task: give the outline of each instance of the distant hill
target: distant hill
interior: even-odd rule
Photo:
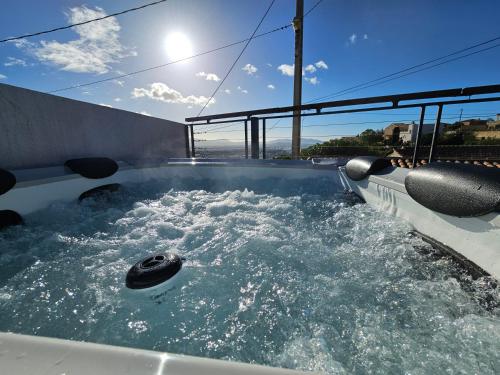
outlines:
[[[274,140],[265,142],[267,146],[271,148],[277,148],[290,149],[291,147],[291,139],[282,139],[278,140]],[[322,143],[323,141],[316,139],[302,138],[301,141],[301,147],[307,147],[315,144]]]
[[[213,149],[235,149],[244,148],[244,141],[212,140],[205,141],[196,143],[199,147]],[[282,149],[286,150],[291,148],[291,139],[280,139],[276,140],[270,140],[266,141],[266,146],[269,148],[278,149]],[[301,141],[301,147],[307,147],[319,143],[323,141],[315,139],[303,138]]]

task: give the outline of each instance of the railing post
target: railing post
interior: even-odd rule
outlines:
[[[414,168],[416,165],[416,161],[418,154],[418,150],[422,133],[425,117],[426,106],[422,106],[421,109],[419,125],[417,129],[417,133],[415,142],[412,164]]]
[[[191,157],[194,158],[196,157],[195,150],[194,130],[194,127],[191,123],[190,127],[191,145]]]
[[[191,153],[190,150],[189,132],[188,125],[185,125],[184,128],[185,142],[185,146],[186,158],[190,158]]]
[[[250,118],[251,124],[251,158],[254,159],[259,159],[259,119],[256,117],[252,117]]]
[[[435,152],[436,143],[439,136],[439,131],[442,112],[443,105],[439,103],[438,107],[438,111],[436,120],[434,128],[432,140],[430,148],[429,159],[428,163],[431,163]]]
[[[244,122],[244,126],[245,144],[245,157],[247,160],[249,156],[248,139],[248,122],[246,119]]]
[[[263,159],[266,159],[266,120],[264,117],[262,120],[262,133],[263,131],[262,138],[262,143],[263,151],[262,156],[263,154]]]

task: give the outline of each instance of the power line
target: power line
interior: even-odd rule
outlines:
[[[302,18],[304,19],[317,7],[325,0],[318,0],[304,15]],[[212,131],[224,128],[231,126],[231,125],[227,126],[224,126],[213,129],[212,130]],[[206,106],[199,112],[198,116],[200,115],[203,110]],[[285,27],[290,27],[293,25],[291,24],[290,24]],[[210,100],[206,103],[208,104],[211,99],[208,99]],[[220,83],[219,87],[222,85],[222,81],[221,84]],[[216,90],[217,91],[218,87]],[[272,4],[271,5],[272,7]]]
[[[139,10],[165,2],[169,0],[158,0],[141,6],[128,9],[108,15],[85,21],[68,25],[47,30],[28,34],[23,35],[14,37],[11,37],[0,40],[0,44],[1,43],[27,38],[59,31],[83,25],[102,20],[116,16]]]
[[[363,83],[339,91],[328,95],[316,98],[306,102],[306,104],[320,100],[331,98],[350,92],[358,91],[357,88],[362,89],[373,86],[362,87],[391,77],[397,76],[399,74],[404,73],[447,58],[467,51],[493,42],[499,40],[500,40],[500,36],[482,42],[462,49],[437,58],[432,59],[401,70]],[[498,47],[498,43],[497,45],[490,47],[468,54],[452,59],[406,74],[393,78],[396,79],[428,69],[469,56],[490,49]],[[391,81],[387,80],[379,84]]]
[[[401,70],[354,86],[333,93],[325,96],[315,98],[303,104],[307,104],[321,100],[334,98],[342,95],[358,91],[381,84],[389,82],[410,75],[439,66],[477,54],[500,46],[500,44],[498,44],[488,47],[451,59],[432,65],[426,67],[425,65],[427,65],[464,52],[490,43],[495,41],[500,40],[500,36],[488,40],[451,53]],[[269,130],[274,129],[280,120],[278,120]],[[413,69],[423,66],[423,68],[413,71]],[[409,73],[401,74],[405,72]]]
[[[428,66],[424,66],[464,52],[496,41],[500,39],[500,36],[488,40],[451,53],[398,71],[351,87],[331,94],[313,99],[305,103],[305,104],[329,98],[332,98],[364,89],[388,82],[413,74],[452,62],[479,53],[495,48],[500,46],[500,44],[493,45],[467,54],[443,61],[439,63]],[[279,120],[269,129],[270,130],[274,129],[279,122]],[[419,67],[424,67],[417,70],[413,70]]]
[[[217,93],[220,88],[228,77],[243,54],[247,48],[249,44],[254,37],[261,25],[271,9],[276,0],[272,0],[266,11],[260,20],[258,24],[254,30],[252,34],[239,54],[233,63],[224,77],[218,85],[210,97],[198,113],[197,117],[199,117],[204,110],[214,97]]]
[[[314,6],[313,6],[305,13],[303,17],[305,18],[307,16],[318,6],[324,1],[322,0],[320,0],[316,2]]]
[[[399,76],[387,79],[380,82],[369,85],[340,94],[332,96],[332,98],[349,93],[351,93],[371,87],[382,84],[420,72],[426,70],[434,68],[445,64],[451,62],[462,59],[469,56],[473,55],[495,48],[500,47],[500,44],[496,44],[496,45],[489,47],[464,55],[451,59],[443,61],[443,62],[432,65],[413,71],[403,74]]]
[[[46,92],[49,93],[54,93],[89,86],[131,76],[150,71],[192,59],[198,57],[212,53],[237,45],[245,42],[251,40],[248,38],[235,42],[231,43],[203,52],[184,58],[166,63],[122,74],[102,79],[81,84],[78,84]],[[268,35],[276,32],[284,30],[292,26],[291,23],[260,34],[254,36],[253,39]]]

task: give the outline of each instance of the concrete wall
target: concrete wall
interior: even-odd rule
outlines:
[[[118,160],[129,160],[149,158],[186,157],[186,143],[184,126],[179,123],[69,99],[3,84],[0,84],[0,168],[14,169],[61,165],[70,158],[97,156],[109,157]]]

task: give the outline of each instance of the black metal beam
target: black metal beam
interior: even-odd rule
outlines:
[[[392,103],[392,108],[402,108],[398,104],[402,101],[431,99],[489,94],[500,92],[500,85],[477,86],[475,87],[428,91],[402,94],[368,97],[361,98],[300,105],[300,106],[277,107],[246,111],[219,114],[196,117],[190,117],[185,119],[186,122],[205,121],[210,121],[216,119],[222,119],[244,117],[256,116],[277,113],[284,113],[297,111],[312,110],[320,111],[324,108],[328,108],[381,103]]]
[[[259,159],[259,119],[256,117],[252,117],[250,122],[251,132],[251,158],[254,159]]]
[[[262,151],[263,149],[262,158],[265,159],[266,159],[266,118],[262,119]]]
[[[185,145],[186,158],[189,158],[191,154],[190,147],[189,134],[189,130],[188,126],[184,126]]]
[[[439,136],[439,132],[441,120],[443,106],[439,105],[435,124],[433,134],[433,136],[430,149],[429,158],[428,162],[430,163],[432,162],[435,151],[437,141]]]
[[[248,122],[246,119],[244,122],[244,126],[245,144],[245,157],[247,160],[249,155],[248,140]]]
[[[419,125],[417,129],[417,133],[415,143],[413,156],[412,163],[414,168],[416,167],[416,163],[419,145],[422,133],[423,126],[424,124],[426,107],[422,105],[421,109]]]
[[[191,157],[194,158],[196,157],[195,148],[194,130],[194,126],[192,125],[190,125],[190,129],[191,147]]]
[[[500,97],[487,97],[489,98],[465,99],[459,100],[439,101],[423,102],[412,104],[408,104],[398,105],[397,107],[389,106],[361,108],[331,111],[324,111],[317,113],[308,113],[300,115],[303,117],[328,115],[337,114],[356,113],[386,110],[416,108],[424,106],[450,105],[459,104],[466,104],[484,102],[489,102],[500,101]],[[292,114],[287,115],[267,116],[259,118],[272,119],[289,118],[295,116]],[[238,120],[231,120],[229,121],[215,121],[209,123],[214,125],[223,123],[234,122]],[[207,126],[207,123],[194,123],[193,126],[203,125]]]

